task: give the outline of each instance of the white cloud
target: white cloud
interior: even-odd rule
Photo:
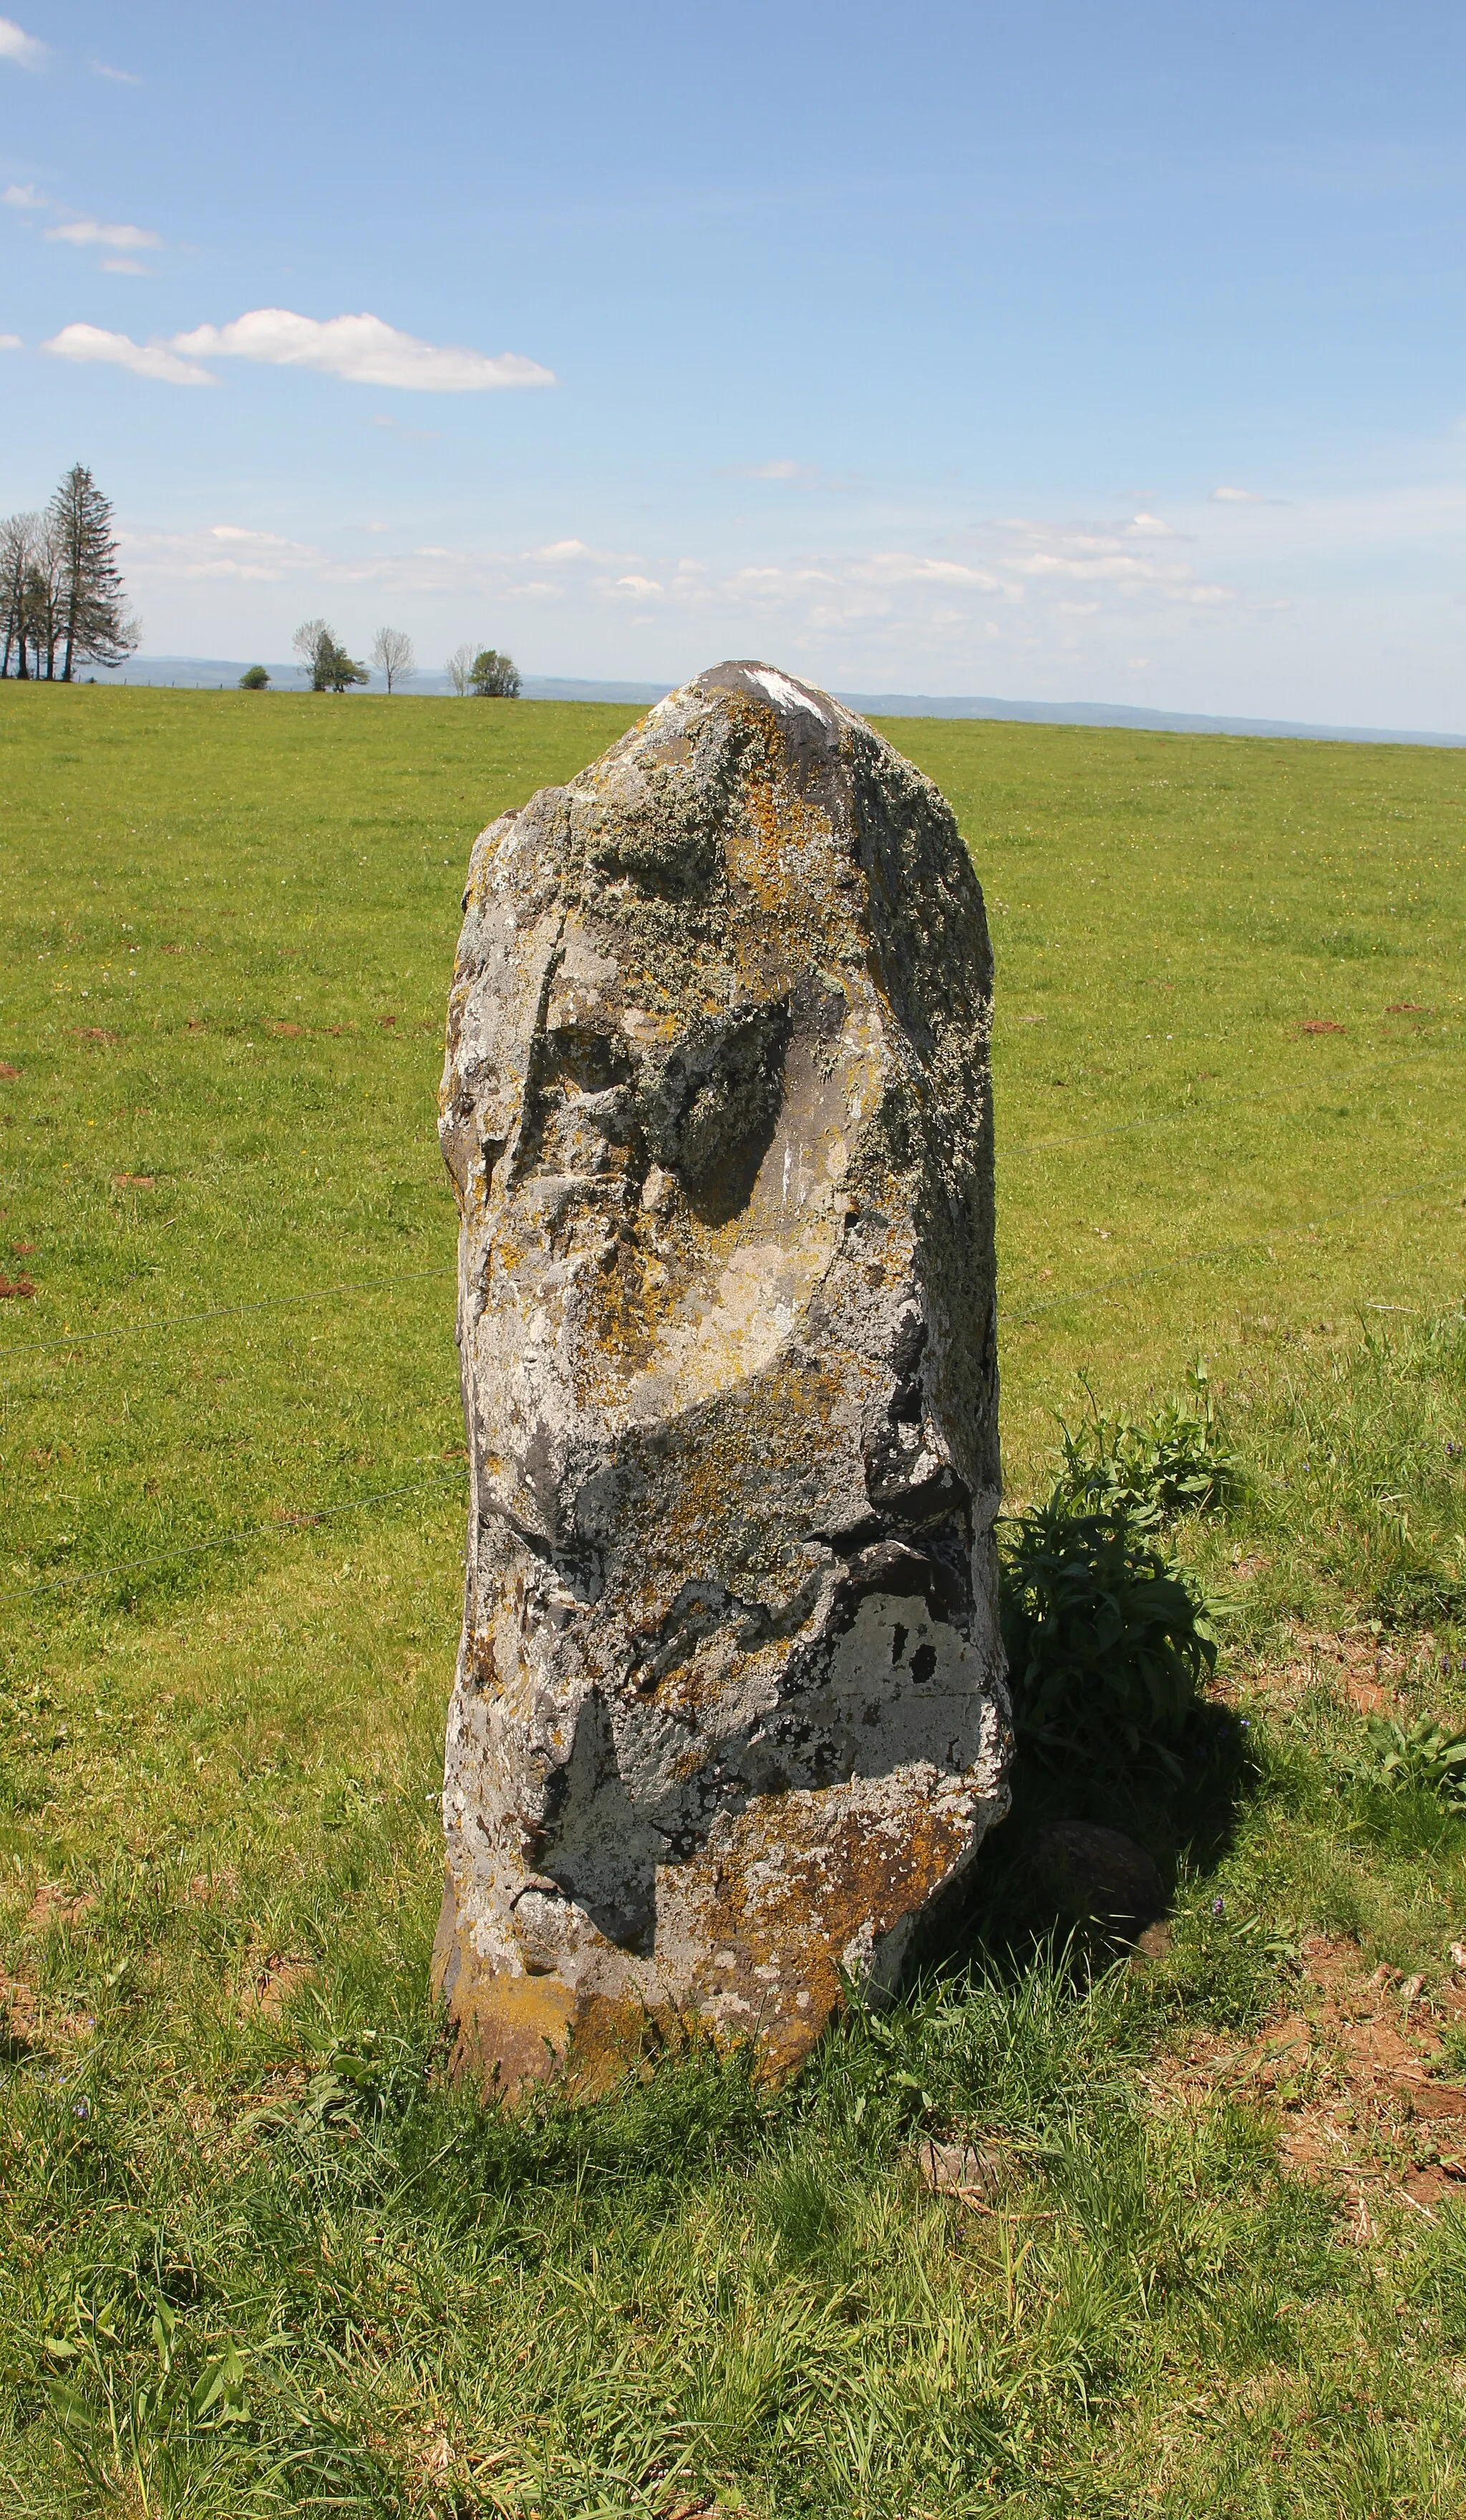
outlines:
[[[118,365],[153,381],[183,385],[211,385],[217,382],[207,370],[180,356],[165,343],[138,344],[125,335],[82,323],[72,323],[42,346],[54,355],[78,363],[98,362]]]
[[[616,586],[643,597],[660,595],[663,591],[659,582],[638,574],[621,576],[615,582]]]
[[[574,559],[589,557],[589,548],[584,542],[574,538],[566,538],[537,549],[530,557],[544,561],[566,561]]]
[[[149,268],[134,258],[137,251],[158,248],[162,243],[160,236],[130,223],[110,222],[67,210],[66,205],[50,199],[35,186],[12,184],[0,196],[5,205],[20,211],[50,210],[59,214],[56,223],[45,230],[47,240],[85,248],[101,247],[109,249],[100,266],[106,271],[143,276]]]
[[[48,48],[8,18],[0,17],[0,60],[8,60],[26,69],[41,69],[48,56]]]
[[[308,571],[315,577],[347,574],[333,568],[327,555],[317,548],[261,530],[226,524],[183,534],[141,533],[124,529],[122,536],[130,571],[149,578],[189,582],[207,581],[274,583],[290,574]]]
[[[787,480],[812,477],[813,468],[801,465],[790,459],[776,459],[757,465],[748,465],[724,468],[726,477],[771,480]]]
[[[162,241],[156,234],[127,223],[105,223],[89,217],[75,217],[45,231],[48,241],[67,243],[78,247],[103,246],[119,250],[133,250],[159,247]]]
[[[1221,485],[1214,490],[1210,497],[1218,503],[1252,504],[1265,503],[1263,494],[1235,485]]]
[[[136,86],[144,83],[139,75],[122,69],[93,58],[88,65],[94,74],[112,82]]]
[[[989,571],[962,563],[896,552],[871,555],[868,560],[856,563],[853,573],[861,577],[891,583],[927,583],[954,585],[969,585],[988,592],[999,591],[1001,581]]]
[[[63,219],[61,226],[44,229],[50,245],[111,245],[120,254],[139,251],[139,247],[161,244],[161,237],[155,237],[151,227],[128,227],[124,224],[111,224],[108,219]]]
[[[265,546],[282,551],[305,551],[308,547],[295,544],[288,538],[258,529],[242,527],[230,524],[217,524],[209,529],[212,538],[227,543]]]
[[[1039,551],[1017,557],[1011,563],[1016,571],[1033,581],[1059,578],[1108,586],[1117,590],[1158,596],[1164,600],[1202,605],[1229,602],[1232,591],[1223,586],[1197,581],[1184,564],[1152,562],[1130,555],[1083,551],[1078,554],[1061,551]]]
[[[390,431],[403,440],[433,440],[442,433],[436,429],[408,427],[393,415],[379,414],[374,416],[374,425]]]
[[[218,327],[206,324],[175,338],[173,348],[189,357],[237,356],[267,364],[303,367],[357,382],[426,391],[474,391],[555,383],[553,373],[516,353],[491,357],[467,348],[427,344],[370,314],[346,315],[321,321],[279,308],[261,308]]]
[[[23,346],[22,337],[10,333],[0,334],[0,350],[18,349]]]

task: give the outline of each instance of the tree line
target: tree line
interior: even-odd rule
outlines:
[[[0,678],[72,681],[83,664],[119,665],[139,645],[141,625],[127,612],[111,505],[86,466],[75,464],[67,472],[44,512],[21,512],[0,520]]]
[[[310,678],[312,692],[340,694],[371,681],[371,668],[352,657],[323,617],[315,617],[298,626],[291,643]],[[500,651],[463,646],[447,660],[446,672],[456,695],[514,698],[521,695],[521,679],[511,657]],[[416,652],[409,634],[385,625],[375,634],[371,664],[385,682],[388,696],[417,673]],[[271,675],[263,665],[255,664],[241,677],[241,689],[260,692],[268,687]]]

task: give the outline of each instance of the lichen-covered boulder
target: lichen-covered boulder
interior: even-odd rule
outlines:
[[[492,825],[474,845],[450,1009],[440,1134],[461,1208],[459,1335],[471,1479],[464,1633],[448,1733],[444,1809],[449,1868],[434,1969],[459,2032],[458,2059],[508,2090],[559,2064],[595,2082],[631,2050],[649,2013],[756,2037],[777,2071],[808,2050],[848,1977],[889,1984],[916,1919],[1005,1810],[1008,1742],[992,1532],[999,1495],[989,1038],[991,961],[980,889],[942,795],[859,717],[768,666],[725,663],[674,693],[586,773]]]

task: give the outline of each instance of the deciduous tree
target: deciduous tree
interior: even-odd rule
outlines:
[[[3,650],[0,653],[0,678],[10,677],[14,658],[17,679],[30,679],[25,631],[25,595],[27,582],[43,530],[41,518],[33,512],[22,512],[0,520],[0,627],[3,631]]]
[[[372,663],[386,683],[388,697],[397,683],[408,679],[416,672],[416,660],[413,643],[407,633],[384,626],[376,635],[372,652]]]
[[[514,698],[520,696],[521,686],[520,676],[511,658],[506,653],[491,649],[481,651],[474,659],[468,679],[474,696]]]
[[[447,659],[446,671],[454,693],[459,697],[465,697],[468,693],[475,651],[466,643],[458,648]]]
[[[355,685],[364,684],[370,680],[369,668],[351,659],[324,619],[317,617],[302,624],[295,633],[292,643],[311,678],[313,691],[342,693]]]

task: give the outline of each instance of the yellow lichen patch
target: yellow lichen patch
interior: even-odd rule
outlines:
[[[458,2037],[449,2067],[454,2076],[466,2073],[511,2095],[523,2084],[546,2080],[562,2066],[578,2007],[576,1994],[555,1976],[477,1972],[466,1968],[452,2002]]]
[[[885,1937],[919,1910],[949,1878],[970,1844],[971,1811],[959,1796],[935,1804],[919,1778],[911,1778],[900,1792],[894,1778],[822,1793],[799,1792],[769,1798],[725,1825],[706,1858],[658,1877],[659,1921],[706,1955],[699,1969],[697,2001],[725,2028],[756,2029],[775,2072],[787,2070],[806,2053],[839,2000],[841,1970],[860,1979]]]
[[[802,1477],[815,1483],[822,1460],[837,1453],[849,1397],[846,1376],[813,1360],[789,1357],[751,1384],[723,1395],[715,1411],[678,1431],[683,1440],[670,1442],[641,1497],[627,1497],[625,1559],[645,1575],[627,1595],[627,1611],[644,1626],[656,1619],[688,1571],[755,1569],[761,1560],[755,1536],[763,1527],[766,1493]]]
[[[836,885],[833,829],[827,812],[801,799],[782,779],[761,771],[746,777],[739,794],[739,811],[731,819],[726,847],[729,874],[735,886],[745,886],[763,919],[738,921],[733,940],[740,970],[749,979],[765,979],[771,943],[790,972],[849,954],[854,943],[848,915]]]

